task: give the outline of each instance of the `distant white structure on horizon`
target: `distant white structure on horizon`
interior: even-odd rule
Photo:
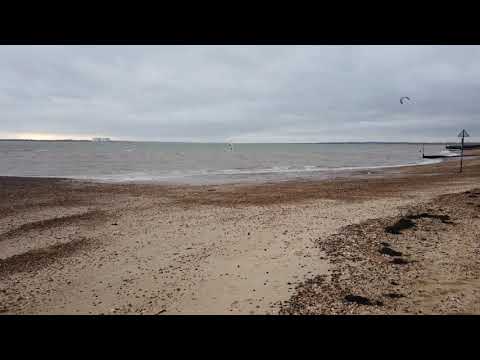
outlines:
[[[103,138],[104,137],[96,137],[92,138],[92,141],[95,142],[102,142],[111,141],[111,139],[107,137]]]

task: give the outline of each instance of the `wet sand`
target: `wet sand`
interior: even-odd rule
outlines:
[[[458,161],[428,165],[359,173],[354,176],[323,181],[301,180],[276,183],[196,186],[141,184],[99,184],[60,179],[0,178],[0,313],[9,314],[236,314],[421,313],[478,312],[478,236],[480,195],[475,188],[479,186],[480,160],[471,158],[465,161],[465,172],[458,174]],[[384,230],[400,221],[411,226],[394,235]]]

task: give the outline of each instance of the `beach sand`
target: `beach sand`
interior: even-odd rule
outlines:
[[[470,158],[464,161],[464,172],[459,174],[457,160],[437,164],[359,172],[353,176],[328,180],[302,180],[274,183],[195,186],[147,184],[105,184],[59,179],[2,177],[0,183],[0,313],[8,314],[223,314],[480,313],[479,242],[480,212],[480,159]]]

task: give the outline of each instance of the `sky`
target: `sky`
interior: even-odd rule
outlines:
[[[109,137],[116,140],[224,142],[331,142],[354,141],[456,141],[456,135],[464,128],[475,138],[480,132],[480,46],[177,46],[71,46],[0,46],[0,138],[57,139],[89,139],[93,137]],[[398,99],[407,95],[411,100],[402,105]]]

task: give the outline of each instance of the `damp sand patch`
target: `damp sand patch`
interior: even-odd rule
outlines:
[[[0,234],[0,241],[24,234],[31,231],[38,230],[43,230],[73,224],[77,222],[94,221],[103,221],[106,217],[106,213],[102,211],[98,210],[91,210],[83,213],[60,217],[56,217],[38,221],[30,222],[22,225],[6,232]]]
[[[0,278],[10,275],[22,272],[35,272],[52,264],[60,259],[72,256],[83,250],[86,250],[93,247],[97,243],[93,240],[88,238],[80,238],[66,243],[61,243],[39,249],[32,250],[0,260]]]

